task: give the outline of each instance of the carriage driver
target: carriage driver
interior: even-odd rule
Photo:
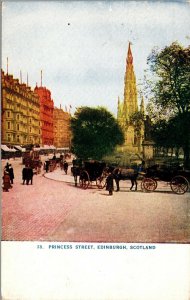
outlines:
[[[108,176],[106,180],[106,190],[110,191],[109,192],[109,195],[113,195],[113,172],[112,174],[111,170],[109,170]]]

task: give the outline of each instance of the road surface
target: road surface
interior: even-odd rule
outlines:
[[[40,174],[34,176],[33,185],[22,185],[22,168],[21,159],[17,158],[9,161],[14,167],[15,177],[13,188],[7,192],[2,192],[2,240],[17,241],[41,241],[84,242],[98,242],[151,243],[175,243],[173,242],[185,243],[190,242],[190,192],[183,195],[177,195],[172,192],[168,184],[159,182],[157,190],[153,193],[145,193],[140,190],[140,183],[137,191],[130,191],[130,181],[121,182],[121,188],[120,192],[114,192],[113,196],[109,196],[106,190],[98,190],[94,183],[89,189],[83,190],[74,186],[74,180],[70,173],[70,168],[67,176],[58,168],[53,172],[45,174],[43,170]],[[2,171],[6,162],[2,159]]]

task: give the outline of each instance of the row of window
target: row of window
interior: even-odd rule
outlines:
[[[11,116],[11,112],[9,111],[7,111],[7,117],[10,118]],[[20,116],[18,113],[16,116],[16,120],[20,120]],[[30,125],[32,123],[32,119],[30,117],[29,121]],[[39,125],[40,127],[40,123],[39,121]]]
[[[12,136],[9,132],[7,135],[7,141],[10,142],[14,141],[18,142],[26,142],[27,141],[27,137],[26,136],[22,137],[22,141],[21,140],[20,135],[16,135],[16,137],[13,137],[13,134]],[[33,138],[31,137],[29,137],[29,142],[32,142],[33,140]]]
[[[21,90],[17,87],[14,89],[21,94],[23,98],[24,97],[26,99],[31,101],[35,104],[39,104],[39,100],[37,96],[37,98],[32,95],[24,93],[23,92],[22,90]],[[12,93],[7,93],[6,95],[7,99],[14,101],[19,98],[16,97],[15,99],[15,93],[11,94]],[[7,86],[11,86],[10,84]]]
[[[11,129],[12,125],[11,127],[11,122],[7,122],[7,129],[11,130]],[[16,124],[16,130],[19,131],[21,127],[20,128],[20,124]],[[29,131],[31,134],[32,130],[32,127],[29,127]],[[39,129],[39,135],[41,133]]]

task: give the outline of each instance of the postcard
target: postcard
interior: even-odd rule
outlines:
[[[1,130],[2,212],[1,261],[2,286],[1,291],[2,299],[9,300],[188,300],[190,296],[189,276],[190,244],[190,192],[189,77],[190,55],[189,47],[190,1],[2,1],[2,58],[1,81]]]

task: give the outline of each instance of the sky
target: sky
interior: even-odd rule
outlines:
[[[70,105],[72,115],[78,106],[104,106],[116,116],[118,96],[123,100],[124,86],[124,78],[126,67],[126,59],[129,41],[132,43],[133,60],[138,92],[141,88],[145,69],[147,69],[147,57],[155,46],[161,49],[175,41],[185,46],[190,45],[190,0],[186,1],[26,1],[4,1],[2,5],[2,69],[7,72],[7,56],[8,58],[8,73],[19,79],[22,72],[22,82],[27,82],[27,72],[28,74],[28,82],[33,90],[36,85],[41,86],[41,69],[42,71],[42,85],[49,89],[55,106],[68,110]]]

